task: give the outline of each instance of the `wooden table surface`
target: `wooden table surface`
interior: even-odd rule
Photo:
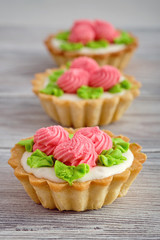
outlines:
[[[59,212],[56,210],[50,210],[44,209],[41,205],[37,205],[28,197],[20,183],[13,174],[13,170],[7,163],[10,156],[10,148],[22,138],[32,135],[38,128],[56,124],[43,111],[36,96],[32,93],[30,80],[32,79],[35,73],[43,71],[47,68],[53,67],[53,63],[42,42],[47,35],[55,30],[50,28],[26,27],[14,27],[0,26],[0,124],[0,232],[0,239],[146,239],[160,239],[160,139],[160,29],[129,29],[139,37],[140,43],[139,48],[134,57],[125,71],[127,73],[135,76],[137,80],[143,84],[141,91],[141,95],[136,99],[120,121],[105,127],[117,134],[121,133],[129,137],[132,142],[137,142],[143,146],[143,151],[147,154],[148,158],[141,172],[131,187],[126,197],[118,199],[114,203],[99,210],[82,212],[83,213],[69,212]]]

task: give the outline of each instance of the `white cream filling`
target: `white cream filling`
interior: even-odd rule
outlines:
[[[129,149],[127,152],[122,154],[124,156],[128,159],[122,163],[118,165],[110,166],[112,167],[97,166],[89,170],[91,171],[83,177],[79,179],[75,180],[78,182],[83,182],[91,180],[107,178],[107,177],[112,176],[116,174],[120,174],[121,173],[131,166],[133,161],[134,157],[131,151]],[[31,156],[32,152],[24,152],[24,153],[21,159],[21,164],[25,171],[29,173],[31,173],[38,178],[42,178],[55,182],[65,182],[64,180],[57,178],[55,174],[54,167],[50,167],[34,168],[30,168],[30,167],[27,163],[27,158]]]
[[[82,98],[81,98],[76,94],[72,94],[64,93],[63,95],[59,97],[59,99],[66,100],[74,101],[78,101],[82,100],[80,101],[87,100]],[[104,92],[98,99],[112,98],[113,97],[119,95],[124,95],[122,94],[126,91],[124,90],[119,93],[116,93],[112,94],[108,92]],[[92,101],[95,99],[87,99],[88,101]]]
[[[78,101],[82,100],[80,101],[87,100],[82,98],[81,98],[76,94],[66,93],[65,92],[62,96],[58,97],[59,99],[66,100],[74,101]],[[111,98],[115,96],[120,96],[124,94],[126,90],[123,90],[119,93],[110,93],[106,91],[104,91],[102,95],[98,98],[100,99]],[[44,82],[44,88],[46,87],[49,82],[49,78],[46,78]],[[121,82],[126,79],[124,76],[121,76],[119,82]],[[94,100],[92,99],[87,99],[89,101],[90,100]]]
[[[75,50],[74,52],[76,53],[85,54],[103,54],[116,52],[121,50],[125,49],[126,45],[124,44],[110,44],[109,46],[101,48],[95,49],[94,49],[87,47],[83,47],[83,48],[79,50]],[[64,42],[63,40],[59,40],[59,39],[54,38],[53,37],[52,42],[53,47],[57,49],[58,50],[63,50],[60,47],[60,45]]]

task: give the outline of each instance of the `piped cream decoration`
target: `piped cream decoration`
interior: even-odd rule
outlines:
[[[121,173],[126,170],[126,169],[132,165],[133,159],[134,158],[132,153],[129,149],[127,152],[122,154],[124,156],[128,159],[122,163],[118,165],[112,166],[111,167],[97,166],[89,170],[91,171],[83,177],[77,180],[77,182],[83,182],[97,179],[101,179],[105,178]],[[24,153],[21,159],[21,163],[23,167],[26,172],[31,173],[35,176],[39,178],[43,178],[46,179],[56,182],[66,182],[56,177],[54,169],[54,167],[33,168],[31,168],[27,163],[27,158],[30,157],[33,152],[24,152]]]
[[[126,45],[124,44],[110,44],[109,46],[102,48],[95,49],[87,47],[83,47],[83,48],[79,50],[76,50],[73,52],[86,55],[87,53],[87,55],[100,54],[112,53],[125,49]],[[59,40],[55,38],[54,39],[53,37],[52,42],[53,47],[60,51],[61,51],[60,45],[64,42],[63,40]]]
[[[84,99],[79,97],[77,94],[64,93],[63,95],[58,98],[60,99],[74,101],[84,101]],[[99,99],[103,99],[112,98],[116,96],[122,96],[125,92],[125,90],[123,90],[119,93],[115,93],[113,94],[106,91],[101,95]],[[49,80],[47,77],[44,82],[44,86],[43,87],[45,88],[49,82]],[[123,82],[121,81],[125,80],[125,77],[123,76],[122,75],[119,82]]]

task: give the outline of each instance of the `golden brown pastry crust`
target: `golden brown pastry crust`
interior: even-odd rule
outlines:
[[[17,144],[12,148],[11,153],[11,157],[8,162],[14,170],[15,175],[20,181],[24,187],[27,193],[35,202],[43,205],[43,207],[51,209],[57,208],[61,211],[63,210],[67,210],[82,211],[90,209],[96,209],[100,208],[104,205],[110,204],[118,197],[125,196],[130,186],[142,168],[142,164],[146,161],[146,155],[141,152],[141,146],[134,143],[130,143],[130,149],[134,156],[134,160],[131,166],[123,172],[107,178],[94,180],[83,182],[74,182],[71,187],[68,183],[60,183],[54,182],[44,179],[40,179],[36,177],[32,174],[26,172],[23,168],[21,164],[21,160],[22,156],[25,151],[24,147]],[[126,137],[120,135],[119,137],[128,143],[129,139]],[[112,137],[117,137],[109,131],[103,130]],[[76,131],[72,129],[66,129],[69,133],[73,133]]]
[[[76,128],[83,127],[87,126],[88,127],[99,125],[106,125],[112,122],[119,120],[123,114],[130,105],[135,97],[139,96],[141,84],[137,81],[131,76],[125,75],[128,80],[132,83],[132,87],[130,90],[126,90],[122,95],[116,95],[111,98],[107,98],[91,99],[87,100],[83,99],[78,101],[74,101],[61,99],[55,96],[40,93],[40,90],[44,87],[44,83],[47,76],[51,74],[55,69],[50,69],[43,73],[39,73],[35,75],[35,79],[32,80],[33,92],[37,95],[40,100],[42,106],[47,114],[54,120],[67,127],[72,127]]]
[[[69,61],[71,61],[75,58],[79,57],[80,56],[85,56],[90,57],[97,61],[100,66],[102,66],[108,64],[116,67],[122,70],[123,69],[125,68],[133,54],[135,50],[138,46],[138,39],[134,36],[131,34],[130,34],[133,38],[134,40],[132,44],[126,45],[125,49],[117,51],[117,52],[102,54],[83,54],[72,51],[66,51],[60,50],[54,47],[52,43],[52,39],[56,36],[52,34],[45,40],[45,44],[48,50],[53,58],[60,67],[62,65]]]

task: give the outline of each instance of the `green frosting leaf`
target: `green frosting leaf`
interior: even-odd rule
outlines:
[[[76,166],[68,166],[61,162],[57,160],[56,159],[54,167],[55,173],[57,177],[66,181],[70,184],[68,185],[72,185],[72,182],[77,179],[81,178],[86,174],[89,172],[89,166],[88,164],[84,164],[84,163],[79,165],[75,167]]]
[[[123,153],[127,152],[129,148],[129,144],[130,143],[126,142],[120,138],[112,138],[113,145],[114,149],[118,149]]]
[[[108,90],[108,92],[112,93],[115,94],[113,93],[118,93],[122,91],[124,89],[128,90],[129,89],[131,88],[131,83],[126,79],[121,82],[117,84]]]
[[[130,89],[131,87],[131,83],[126,79],[124,80],[120,83],[120,86],[124,89]]]
[[[75,134],[69,134],[69,138],[72,139],[74,135]]]
[[[103,150],[101,154],[98,157],[98,164],[101,165],[108,167],[115,165],[117,165],[123,163],[127,158],[122,155],[122,153],[124,153],[128,151],[129,147],[129,143],[126,142],[120,138],[112,138],[113,146],[114,147],[108,150]]]
[[[118,93],[122,91],[123,90],[120,84],[116,84],[116,85],[109,89],[108,92],[111,93]]]
[[[71,65],[71,62],[67,62],[66,64],[66,68],[69,69]]]
[[[45,88],[40,90],[41,93],[44,93],[48,95],[53,95],[58,97],[63,95],[64,93],[62,89],[56,84],[56,82],[60,76],[64,73],[64,70],[60,69],[60,70],[55,71],[47,78],[49,78],[49,82]]]
[[[68,40],[70,33],[69,31],[64,31],[66,32],[61,32],[56,35],[56,39],[64,40]]]
[[[32,139],[28,139],[19,141],[18,144],[24,146],[26,151],[31,152],[32,152],[33,148],[34,141],[33,138]]]
[[[128,44],[126,45],[133,43],[134,39],[126,32],[121,32],[121,35],[118,37],[114,39],[114,42],[117,44]]]
[[[53,83],[49,83],[44,89],[40,90],[40,92],[48,95],[53,95],[58,97],[63,95],[64,93],[62,89],[60,88],[59,87],[59,86]]]
[[[56,71],[55,71],[50,75],[48,77],[51,83],[52,82],[53,83],[57,81],[60,76],[64,73],[64,70],[58,70]]]
[[[103,88],[101,87],[94,88],[94,87],[85,86],[81,86],[77,91],[77,95],[81,98],[88,99],[95,99],[100,98],[100,97],[103,93]]]
[[[78,50],[82,48],[83,48],[83,44],[81,43],[75,43],[67,42],[63,42],[60,46],[61,49],[67,51],[71,51]]]
[[[27,163],[31,168],[49,167],[52,167],[53,165],[53,157],[52,155],[48,156],[46,154],[42,152],[38,149],[29,157],[28,156]]]
[[[102,39],[103,40],[95,41],[91,41],[86,44],[86,46],[93,49],[104,48],[108,46],[109,44],[106,40]]]
[[[107,167],[113,166],[114,165],[118,165],[127,159],[126,158],[126,157],[123,156],[121,151],[118,149],[112,150],[114,149],[108,149],[110,150],[100,153],[102,154],[98,156],[99,161],[99,165],[103,165]]]

